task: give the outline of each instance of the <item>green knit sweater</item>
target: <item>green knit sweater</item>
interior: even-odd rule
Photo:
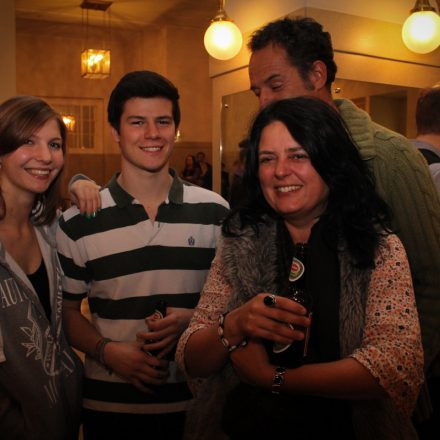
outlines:
[[[377,191],[390,207],[394,230],[404,244],[410,263],[421,327],[425,357],[425,368],[431,374],[440,375],[440,200],[426,162],[416,148],[404,137],[373,122],[368,114],[354,105],[351,101],[339,99],[335,102],[362,157],[366,162],[374,177]]]

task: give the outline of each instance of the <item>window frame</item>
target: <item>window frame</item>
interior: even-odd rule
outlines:
[[[64,106],[93,106],[95,109],[94,132],[94,143],[93,147],[72,147],[69,141],[70,133],[68,130],[67,143],[67,154],[102,154],[104,149],[103,144],[104,111],[104,100],[101,98],[79,98],[57,97],[49,96],[51,97],[40,97],[61,114],[64,114],[58,110]],[[79,133],[80,138],[82,137]]]

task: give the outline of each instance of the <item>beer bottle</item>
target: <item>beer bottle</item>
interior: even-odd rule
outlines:
[[[299,303],[307,309],[307,315],[311,318],[312,299],[310,294],[307,292],[306,279],[307,243],[299,243],[295,245],[295,255],[293,258],[289,275],[287,291],[285,296]],[[299,327],[298,330],[304,331],[304,340],[295,340],[292,344],[286,344],[272,343],[272,353],[270,353],[271,363],[288,368],[294,368],[303,364],[307,355],[310,332],[310,327],[306,328]],[[287,324],[292,328],[295,328],[291,324]]]

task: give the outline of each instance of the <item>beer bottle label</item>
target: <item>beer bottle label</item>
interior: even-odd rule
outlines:
[[[303,275],[305,271],[305,267],[303,263],[298,259],[297,258],[293,258],[290,272],[289,276],[289,280],[290,282],[294,282],[300,279]]]

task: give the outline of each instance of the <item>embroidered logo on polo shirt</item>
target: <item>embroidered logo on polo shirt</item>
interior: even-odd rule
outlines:
[[[195,244],[195,240],[193,236],[190,236],[188,239],[188,245],[190,246],[194,246]]]

